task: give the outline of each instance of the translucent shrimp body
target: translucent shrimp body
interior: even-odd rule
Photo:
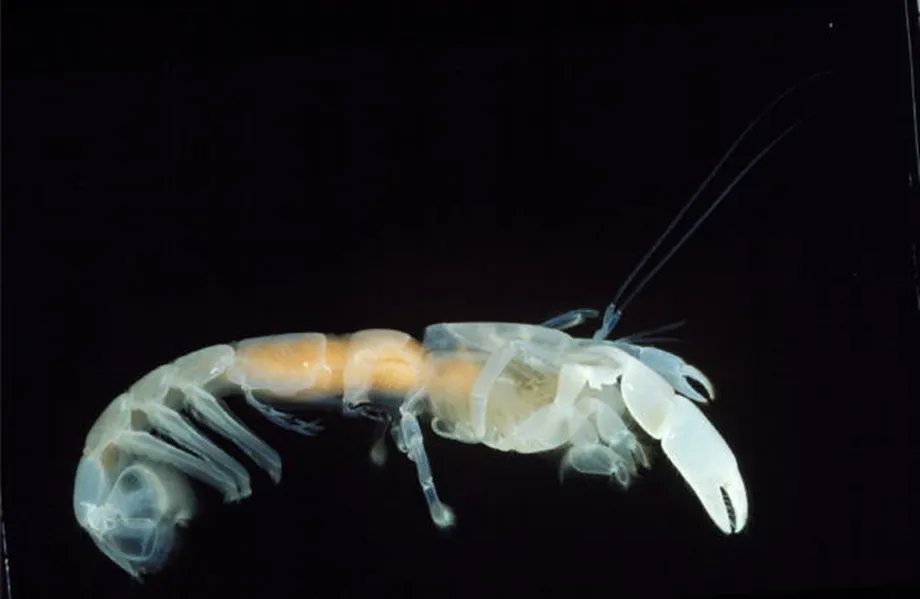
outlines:
[[[461,323],[428,326],[423,344],[398,331],[370,330],[340,337],[311,333],[260,338],[198,350],[150,372],[107,406],[88,434],[75,480],[74,509],[78,521],[108,557],[134,577],[160,568],[167,559],[179,528],[194,515],[194,498],[186,476],[213,486],[229,501],[242,500],[252,492],[246,467],[203,435],[183,415],[183,411],[233,443],[278,482],[282,476],[279,455],[238,421],[219,399],[237,392],[274,423],[310,436],[320,431],[318,423],[301,421],[269,405],[266,401],[322,405],[336,402],[345,413],[375,418],[392,417],[396,444],[415,464],[432,520],[441,528],[453,525],[453,512],[439,500],[423,442],[419,418],[430,411],[434,433],[446,438],[524,454],[566,448],[564,465],[582,473],[613,476],[624,487],[647,461],[639,440],[626,423],[636,424],[651,437],[659,440],[721,530],[732,533],[743,527],[748,507],[743,484],[728,446],[688,399],[676,394],[666,378],[692,376],[711,389],[705,377],[670,354],[655,350],[660,374],[641,362],[644,348],[618,342],[578,340],[561,331],[541,326],[505,323]]]

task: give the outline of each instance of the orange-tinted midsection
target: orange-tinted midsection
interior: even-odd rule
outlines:
[[[249,345],[238,351],[238,357],[244,365],[249,380],[258,388],[270,390],[281,389],[294,389],[293,395],[297,396],[304,392],[320,394],[341,394],[344,387],[343,373],[348,344],[339,338],[311,336],[303,338],[267,340]]]
[[[349,371],[349,382],[354,385],[356,381],[369,381],[372,392],[394,395],[404,395],[422,385],[430,392],[444,392],[454,397],[467,397],[480,371],[480,365],[462,359],[448,360],[439,359],[436,366],[427,362],[427,354],[419,343],[412,338],[396,345],[386,333],[365,332],[347,337],[336,337],[315,335],[273,340],[250,344],[239,350],[238,355],[254,387],[291,399],[343,395],[346,390],[345,377],[346,363]]]

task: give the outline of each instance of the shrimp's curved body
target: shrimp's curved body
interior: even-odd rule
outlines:
[[[317,423],[300,421],[264,403],[281,401],[306,405],[340,399],[343,412],[371,417],[390,414],[397,446],[415,463],[433,522],[441,528],[453,525],[453,512],[439,500],[423,443],[419,417],[429,412],[435,434],[467,443],[481,443],[497,450],[530,453],[566,448],[563,466],[588,474],[612,476],[625,487],[647,460],[639,438],[627,424],[635,424],[650,437],[658,440],[719,528],[729,534],[745,526],[748,499],[734,457],[724,440],[687,397],[705,401],[684,379],[695,379],[712,394],[711,384],[700,372],[667,352],[628,343],[577,339],[560,330],[534,325],[503,323],[453,323],[428,326],[421,344],[403,332],[372,329],[338,337],[314,333],[281,335],[204,348],[150,372],[107,406],[88,434],[75,483],[74,508],[78,520],[108,557],[133,576],[160,568],[173,545],[176,526],[185,524],[194,513],[194,495],[181,473],[217,488],[228,502],[243,499],[251,493],[249,474],[238,461],[197,431],[181,414],[185,411],[238,446],[276,482],[281,480],[281,461],[277,453],[240,423],[219,399],[238,392],[273,422],[309,435],[321,430]]]

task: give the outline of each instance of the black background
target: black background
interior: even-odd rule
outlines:
[[[631,596],[744,594],[911,588],[917,581],[914,433],[918,421],[907,369],[916,362],[917,300],[912,280],[911,122],[905,18],[902,3],[762,3],[689,9],[656,4],[461,9],[423,3],[371,10],[348,4],[237,6],[230,4],[4,4],[3,391],[3,488],[14,597],[78,597]],[[721,396],[707,412],[737,454],[750,496],[751,518],[743,535],[722,537],[664,456],[626,494],[602,480],[570,478],[560,487],[555,458],[506,454],[426,437],[440,495],[458,511],[458,529],[445,536],[431,525],[410,462],[395,452],[382,470],[368,463],[372,425],[326,413],[327,433],[310,440],[273,428],[240,404],[237,411],[285,459],[285,479],[276,488],[252,464],[254,495],[228,507],[202,487],[203,508],[168,569],[139,585],[108,561],[75,524],[71,507],[72,478],[85,435],[104,405],[151,368],[204,345],[275,333],[396,328],[419,337],[428,323],[458,321],[538,322],[571,308],[602,306],[753,115],[788,86],[825,69],[833,72],[785,100],[740,147],[699,205],[703,208],[759,150],[797,120],[801,125],[755,168],[630,308],[618,332],[625,335],[686,318],[674,350],[711,376]]]

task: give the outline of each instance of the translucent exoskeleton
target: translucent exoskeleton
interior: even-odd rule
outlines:
[[[714,397],[714,387],[701,371],[674,354],[640,343],[648,338],[608,339],[628,304],[756,163],[795,126],[788,128],[752,160],[624,299],[624,291],[740,142],[766,113],[801,83],[787,90],[759,114],[739,137],[622,286],[602,316],[602,324],[591,338],[576,338],[565,331],[601,314],[591,309],[573,310],[538,325],[509,323],[444,323],[427,326],[421,343],[399,331],[379,329],[338,336],[303,333],[258,338],[199,349],[145,375],[106,407],[88,433],[76,474],[73,502],[76,519],[106,556],[135,578],[164,566],[180,528],[194,515],[195,499],[188,480],[193,478],[217,489],[227,501],[239,501],[252,493],[247,468],[200,432],[193,421],[231,441],[278,483],[282,468],[279,454],[245,427],[221,400],[237,394],[275,424],[308,436],[321,432],[319,423],[299,420],[281,409],[286,405],[335,407],[347,414],[379,420],[383,432],[390,430],[399,450],[414,463],[432,521],[441,528],[454,524],[454,512],[440,500],[424,445],[421,421],[429,417],[433,433],[448,439],[522,454],[562,450],[562,469],[610,477],[625,488],[648,463],[645,446],[656,441],[720,530],[728,534],[743,530],[748,516],[748,495],[732,450],[698,407]],[[384,433],[371,450],[375,463],[384,462]]]

